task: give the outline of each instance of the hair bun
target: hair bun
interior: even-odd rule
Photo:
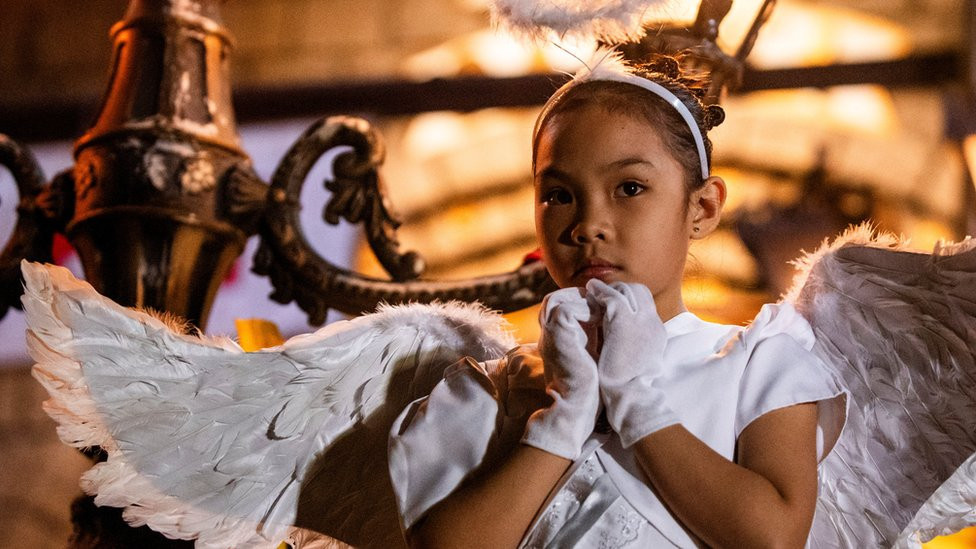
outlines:
[[[703,119],[706,131],[711,129],[721,124],[725,119],[725,111],[721,106],[713,104],[706,107],[705,110]]]
[[[673,57],[662,55],[656,55],[648,61],[645,67],[650,72],[655,72],[661,74],[670,79],[678,79],[681,74],[681,69],[678,60]]]

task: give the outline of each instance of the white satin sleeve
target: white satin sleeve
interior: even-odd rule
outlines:
[[[478,363],[470,358],[462,359],[445,370],[443,380],[436,385],[429,396],[413,401],[397,418],[391,429],[388,453],[391,480],[403,530],[407,530],[435,505],[448,496],[483,465],[501,458],[516,445],[523,432],[526,419],[537,409],[547,404],[542,363],[534,344],[511,349],[502,359]]]
[[[820,360],[811,351],[815,340],[813,331],[808,322],[789,304],[765,305],[752,325],[742,333],[741,342],[750,350],[748,361],[743,372],[739,387],[739,397],[735,421],[735,438],[756,419],[772,411],[800,403],[817,403],[818,409],[817,442],[818,462],[828,455],[841,434],[846,420],[847,392]]]
[[[414,401],[401,413],[392,426],[389,447],[389,466],[391,480],[403,529],[409,528],[432,507],[449,495],[483,462],[499,426],[499,404],[495,385],[482,365],[469,358],[465,358],[446,369],[443,380],[436,385],[429,396]]]

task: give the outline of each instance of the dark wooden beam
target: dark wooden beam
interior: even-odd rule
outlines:
[[[234,102],[239,122],[298,117],[315,117],[337,113],[365,115],[370,117],[404,115],[437,110],[467,111],[490,107],[539,106],[567,77],[559,73],[506,78],[496,78],[476,76],[416,82],[401,80],[388,80],[279,87],[254,87],[238,89],[234,94]],[[970,60],[965,52],[940,52],[890,61],[772,70],[747,70],[739,94],[749,91],[873,83],[890,87],[939,86],[961,80]],[[99,99],[93,97],[53,103],[47,101],[16,105],[0,103],[0,133],[5,133],[22,142],[77,138],[88,128],[98,109]]]
[[[262,88],[242,89],[233,96],[240,120],[261,119],[340,113],[382,116],[406,115],[439,110],[469,111],[490,107],[513,107],[541,105],[568,77],[561,74],[537,74],[516,77],[496,78],[481,76],[468,76],[419,82],[397,80],[300,86],[285,88]]]
[[[965,54],[958,52],[940,52],[929,54],[915,55],[897,60],[810,67],[763,70],[746,69],[740,92],[774,89],[784,89],[810,87],[819,88],[842,85],[877,84],[892,88],[940,85],[958,81],[964,70]]]

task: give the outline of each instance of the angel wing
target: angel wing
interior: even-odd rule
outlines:
[[[44,407],[58,425],[60,439],[77,448],[100,446],[109,456],[82,476],[82,487],[98,504],[125,508],[124,517],[133,525],[145,524],[171,538],[196,539],[198,547],[240,547],[276,544],[287,536],[300,539],[292,525],[323,533],[356,546],[396,547],[403,546],[386,461],[389,426],[407,403],[430,392],[444,368],[466,354],[480,361],[499,356],[514,345],[500,318],[476,306],[455,304],[394,307],[295,337],[278,347],[247,354],[232,340],[186,335],[151,315],[117,305],[62,268],[24,262],[28,349],[35,362],[34,375],[51,393]]]
[[[802,269],[788,297],[812,324],[817,338],[814,350],[846,385],[851,392],[846,429],[831,455],[821,465],[821,494],[810,540],[813,547],[889,547],[893,545],[919,547],[919,542],[976,523],[973,504],[976,499],[976,469],[970,457],[976,449],[976,240],[936,248],[933,254],[909,252],[892,236],[874,237],[866,225],[854,229],[800,262]]]

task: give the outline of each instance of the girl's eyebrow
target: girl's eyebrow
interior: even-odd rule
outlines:
[[[633,165],[645,165],[652,168],[656,166],[654,163],[647,159],[639,157],[629,157],[614,161],[608,164],[607,168],[621,168]]]
[[[636,165],[646,166],[652,168],[656,167],[654,163],[647,159],[639,157],[628,157],[608,163],[605,169],[618,169]],[[573,176],[555,166],[551,165],[536,174],[536,178],[543,179],[554,179],[562,181],[569,181],[573,180]]]
[[[547,179],[555,179],[563,181],[571,180],[573,178],[568,173],[552,165],[551,165],[536,174],[536,178]]]

